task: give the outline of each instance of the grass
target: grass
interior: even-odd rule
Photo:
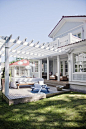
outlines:
[[[77,93],[73,92],[68,93],[52,97],[37,101],[38,102],[33,102],[22,104],[15,105],[9,106],[8,105],[5,101],[2,101],[1,95],[1,91],[0,94],[0,129],[65,129],[71,129],[78,128],[82,129],[83,128],[85,129],[86,127],[86,94]]]

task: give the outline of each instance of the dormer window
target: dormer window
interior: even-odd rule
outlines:
[[[79,38],[81,38],[81,33],[76,33],[78,34],[75,34],[73,35]]]
[[[79,33],[77,34],[78,38],[81,38],[81,33]]]

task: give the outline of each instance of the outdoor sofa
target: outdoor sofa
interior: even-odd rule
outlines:
[[[57,80],[57,76],[55,75],[51,75],[50,78],[50,80]]]
[[[60,81],[68,81],[68,80],[67,76],[61,76],[60,79]]]
[[[12,77],[11,79],[10,86],[12,88],[18,88],[23,86],[24,87],[29,86],[33,86],[34,84],[39,82],[40,81],[44,81],[43,78],[16,78]]]

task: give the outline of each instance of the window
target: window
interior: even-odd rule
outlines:
[[[68,73],[68,64],[66,60],[65,62],[65,75],[69,74]]]
[[[16,66],[16,75],[19,76],[19,66]]]
[[[82,53],[74,54],[74,72],[86,72],[86,52],[84,52]]]
[[[61,74],[63,77],[63,62],[61,60]]]
[[[28,70],[24,67],[21,66],[20,69],[20,76],[28,76]]]
[[[42,72],[44,72],[44,62],[42,65]]]
[[[33,66],[32,67],[32,73],[33,71]],[[32,64],[33,65],[33,62],[31,62]]]
[[[78,34],[75,34],[73,35],[79,38],[81,38],[81,33],[76,33]]]
[[[35,61],[35,72],[38,72],[38,61]]]
[[[81,38],[81,33],[79,33],[77,34],[78,38]]]
[[[47,73],[47,63],[45,63],[44,66],[44,72]]]

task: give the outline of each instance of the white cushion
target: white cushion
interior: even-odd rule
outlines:
[[[39,88],[38,89],[42,87],[38,84],[34,84],[35,88]]]
[[[39,85],[43,85],[45,83],[43,81],[39,81]]]
[[[27,84],[31,84],[35,82],[26,82]]]
[[[51,75],[51,77],[54,77],[54,75]]]
[[[56,73],[56,76],[58,76],[58,73]]]
[[[21,84],[25,84],[27,82],[18,82]]]

